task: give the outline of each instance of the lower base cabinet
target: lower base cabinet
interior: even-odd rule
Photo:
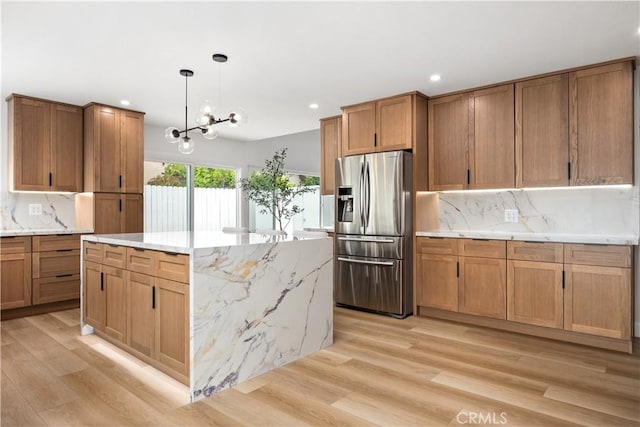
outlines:
[[[32,286],[31,275],[31,253],[10,253],[10,254],[0,254],[0,278],[1,282],[0,299],[0,308],[4,310],[13,308],[26,307],[31,305],[31,290]]]
[[[167,266],[158,262],[165,256],[169,257],[175,276],[188,281],[188,256],[179,254],[167,254],[146,250],[142,251],[121,247],[121,252],[129,254],[123,260],[123,268],[115,267],[85,260],[84,266],[85,308],[85,322],[115,341],[122,343],[123,347],[180,381],[188,383],[189,369],[189,284],[157,277],[158,264],[163,265],[162,270]],[[91,254],[91,259],[106,262],[113,262],[108,253],[117,252],[119,248],[85,241],[84,251]],[[131,268],[153,273],[152,275],[129,270],[128,261],[137,260],[131,264]]]
[[[416,266],[416,301],[418,312],[452,320],[471,321],[476,318],[480,324],[537,335],[631,352],[633,280],[631,272],[632,248],[629,246],[508,241],[506,255],[503,251],[504,242],[433,238],[419,237],[417,241]]]

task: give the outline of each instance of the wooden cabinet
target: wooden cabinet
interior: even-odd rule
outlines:
[[[417,282],[416,291],[417,305],[451,311],[498,318],[506,318],[506,275],[505,242],[497,241],[483,241],[468,239],[444,239],[419,237],[417,241]]]
[[[426,98],[421,94],[415,92],[408,94],[396,96],[347,107],[343,107],[342,122],[342,156],[385,151],[408,150],[415,148],[418,141],[426,139]]]
[[[460,190],[466,188],[468,164],[469,109],[469,94],[461,94],[441,98],[428,100],[428,132],[429,190]]]
[[[11,188],[15,190],[40,191],[64,191],[77,192],[82,191],[83,147],[82,139],[83,119],[81,107],[12,94],[8,99],[9,105],[8,129],[10,177],[12,181]]]
[[[161,278],[156,278],[157,288],[155,322],[155,358],[163,365],[184,376],[189,376],[189,285]]]
[[[429,183],[429,190],[456,190],[465,189],[512,188],[515,183],[514,154],[514,85],[508,84],[487,89],[430,100],[428,109]]]
[[[623,246],[566,244],[565,249],[565,273],[564,328],[572,331],[614,338],[629,340],[632,334],[632,311],[631,247]]]
[[[0,239],[0,309],[6,309],[31,306],[31,237],[4,237]]]
[[[188,383],[189,369],[189,255],[178,254],[84,241],[83,251],[94,259],[99,259],[101,264],[85,260],[85,322],[122,344],[124,349],[128,349],[178,380]]]
[[[516,177],[516,187],[568,186],[569,182],[569,107],[568,74],[560,74],[548,77],[520,82],[515,85],[516,143],[515,149]]]
[[[96,263],[85,260],[83,266],[84,272],[83,276],[84,298],[84,321],[98,330],[104,331],[106,312],[106,299],[104,291],[104,277],[101,264]]]
[[[143,211],[144,203],[142,194],[100,193],[85,193],[76,195],[76,226],[84,228],[92,228],[96,234],[134,233],[139,232],[143,232]]]
[[[515,242],[511,241],[507,243],[508,261],[507,284],[507,320],[547,327],[563,329],[563,285],[563,247],[562,243]]]
[[[90,104],[84,108],[84,143],[85,149],[84,190],[91,192],[143,193],[143,167],[144,121],[144,113],[120,109],[98,104]]]
[[[615,184],[632,183],[633,177],[633,71],[631,62],[623,62],[576,71],[569,74],[569,94],[571,185]]]
[[[491,241],[468,239],[459,239],[459,312],[464,313],[501,319],[506,319],[506,245],[504,241]]]
[[[504,188],[512,188],[515,184],[515,176],[514,153],[515,148],[514,133],[514,87],[512,83],[487,89],[475,91],[470,94],[469,101],[469,173],[468,184],[470,189]]]
[[[154,356],[155,348],[154,334],[155,326],[155,278],[149,275],[128,271],[127,292],[128,309],[129,315],[127,319],[128,340],[127,344],[135,350],[151,358]]]
[[[321,146],[321,195],[332,195],[335,191],[335,161],[341,154],[341,144],[342,122],[341,116],[326,118],[320,120]]]

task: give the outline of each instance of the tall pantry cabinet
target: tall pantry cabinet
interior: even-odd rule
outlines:
[[[76,196],[76,221],[79,226],[93,228],[95,233],[100,234],[138,232],[143,232],[143,177],[144,113],[111,107],[106,105],[91,103],[84,108],[84,153],[85,157],[84,180],[84,189],[87,193]]]

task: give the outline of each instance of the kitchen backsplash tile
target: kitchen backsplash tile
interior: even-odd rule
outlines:
[[[75,194],[31,193],[20,193],[2,192],[0,195],[0,229],[5,230],[35,229],[62,230],[75,227]],[[29,215],[29,204],[42,204],[42,215]]]
[[[638,187],[606,187],[596,188],[583,188],[486,191],[451,192],[439,192],[439,230],[472,230],[518,232],[610,234],[627,234],[640,235],[640,199]],[[517,223],[504,222],[504,209],[518,209],[520,218]],[[423,193],[425,197],[431,197],[431,193]]]

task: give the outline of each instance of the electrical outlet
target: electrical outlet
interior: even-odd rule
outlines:
[[[32,216],[38,216],[42,215],[43,211],[42,208],[42,204],[29,204],[29,215]]]
[[[504,221],[507,222],[517,223],[518,222],[519,212],[517,209],[505,209],[504,212]]]

